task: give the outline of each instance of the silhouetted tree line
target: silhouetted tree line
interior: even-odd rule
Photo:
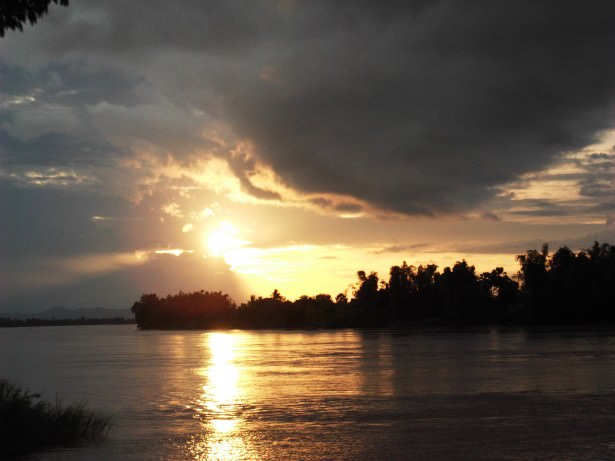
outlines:
[[[252,297],[237,307],[227,294],[216,292],[181,293],[161,298],[154,294],[145,294],[131,307],[139,328],[193,328],[197,329],[218,328],[309,328],[378,327],[404,325],[475,325],[482,324],[525,325],[607,323],[615,322],[615,246],[595,242],[593,247],[576,253],[564,246],[551,255],[546,244],[539,250],[530,250],[516,258],[521,268],[512,278],[500,267],[480,274],[464,260],[439,272],[437,265],[415,266],[404,264],[390,268],[388,280],[381,280],[375,272],[360,271],[350,300],[342,292],[334,299],[329,295],[304,296],[290,302],[276,290],[268,297]]]
[[[201,291],[192,293],[181,292],[175,295],[169,295],[165,297],[159,297],[155,294],[143,294],[139,301],[134,303],[131,310],[134,314],[138,326],[145,329],[152,328],[167,328],[171,329],[186,328],[190,329],[219,328],[226,328],[234,326],[232,322],[236,306],[228,295],[220,292]]]

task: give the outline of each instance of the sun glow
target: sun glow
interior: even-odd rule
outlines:
[[[206,243],[207,249],[209,254],[218,257],[226,257],[230,254],[239,250],[249,242],[242,240],[238,238],[238,230],[233,224],[227,221],[224,221],[219,224],[217,228],[210,232],[207,237]]]

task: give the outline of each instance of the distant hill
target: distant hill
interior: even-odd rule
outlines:
[[[0,312],[0,317],[12,319],[22,319],[35,318],[49,320],[79,319],[83,317],[87,319],[100,319],[123,318],[130,319],[134,317],[129,309],[110,309],[101,307],[91,308],[87,308],[71,309],[63,307],[54,307],[40,312],[18,313],[6,313]]]

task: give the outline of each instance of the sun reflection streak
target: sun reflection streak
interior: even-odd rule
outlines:
[[[229,433],[237,422],[234,418],[229,418],[233,412],[233,407],[237,404],[236,400],[238,392],[237,386],[239,373],[233,362],[235,353],[234,348],[235,338],[231,335],[220,333],[212,333],[208,339],[208,344],[211,354],[211,364],[207,369],[208,382],[203,387],[205,402],[205,406],[213,417],[210,422],[218,432]]]
[[[204,335],[203,346],[204,352],[210,356],[207,364],[198,373],[206,379],[201,388],[201,393],[196,406],[198,417],[203,421],[203,434],[191,442],[189,449],[195,461],[259,459],[247,445],[242,433],[242,413],[244,405],[242,401],[239,384],[240,376],[240,370],[236,363],[237,357],[238,336],[232,333],[212,332]]]

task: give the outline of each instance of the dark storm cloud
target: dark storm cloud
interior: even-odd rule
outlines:
[[[330,199],[323,197],[315,197],[308,200],[308,202],[321,208],[328,209],[332,209],[338,212],[345,213],[361,213],[364,209],[360,204],[346,201],[342,201],[337,203]]]
[[[103,139],[91,137],[80,137],[53,132],[48,132],[25,139],[21,139],[10,135],[7,131],[0,128],[0,167],[11,168],[20,166],[24,167],[41,166],[84,166],[88,167],[103,166],[109,166],[120,154],[117,149]]]
[[[332,200],[322,197],[317,197],[309,199],[309,203],[311,203],[319,207],[324,208],[330,208],[334,205]]]
[[[579,167],[583,170],[583,174],[578,178],[578,183],[581,195],[600,201],[602,205],[615,205],[615,154],[599,153],[593,153],[585,161],[580,163]]]
[[[520,202],[527,207],[526,209],[509,211],[512,215],[534,217],[556,217],[560,216],[563,217],[569,215],[571,210],[568,207],[559,205],[544,201],[534,200],[528,200]]]
[[[419,244],[403,245],[393,245],[382,248],[373,252],[375,254],[398,253],[423,251],[427,251],[430,249],[431,245],[427,243],[417,243]]]
[[[179,5],[160,0],[144,3],[108,0],[89,5],[78,4],[56,11],[21,38],[23,44],[8,36],[14,53],[25,51],[29,41],[37,41],[32,59],[62,58],[61,81],[78,93],[55,93],[55,101],[77,111],[88,105],[87,117],[99,133],[117,133],[163,146],[180,156],[205,142],[199,133],[203,126],[195,111],[227,123],[237,136],[251,140],[260,159],[270,164],[285,182],[305,192],[353,196],[384,208],[414,214],[466,211],[496,194],[497,186],[551,163],[560,153],[577,149],[592,143],[600,131],[612,127],[615,84],[615,3],[603,1],[516,2],[502,1],[339,2],[319,1],[185,1]],[[247,191],[263,198],[276,198],[275,194],[250,183],[251,165],[235,164],[235,171]],[[54,80],[30,74],[27,81]],[[85,62],[89,71],[79,73],[80,64]],[[602,193],[586,187],[587,194]]]
[[[492,187],[550,163],[558,153],[582,147],[592,142],[599,131],[612,126],[615,79],[615,6],[605,2],[468,2],[433,2],[416,11],[407,8],[311,3],[298,3],[278,41],[280,49],[264,54],[260,62],[267,71],[265,78],[254,69],[253,74],[215,83],[218,91],[225,95],[225,108],[237,133],[254,141],[261,156],[287,181],[301,190],[350,194],[399,211],[427,214],[465,209],[492,196]]]
[[[348,213],[358,213],[362,211],[363,211],[363,209],[361,205],[354,203],[347,202],[343,202],[336,205],[335,208],[336,211]]]
[[[16,261],[23,257],[32,257],[71,256],[85,253],[133,250],[132,242],[123,241],[123,229],[116,225],[110,226],[103,226],[91,220],[92,216],[132,216],[132,211],[128,202],[120,198],[111,196],[102,196],[98,193],[85,190],[76,191],[65,187],[26,187],[6,182],[0,184],[0,240],[1,256]]]
[[[136,76],[131,76],[113,67],[96,65],[84,57],[70,60],[64,59],[48,63],[36,69],[28,69],[21,66],[12,66],[6,63],[0,62],[0,73],[2,77],[2,86],[1,91],[4,97],[16,96],[33,95],[41,102],[70,105],[96,104],[103,101],[125,105],[133,105],[141,100],[135,90],[142,79]]]

